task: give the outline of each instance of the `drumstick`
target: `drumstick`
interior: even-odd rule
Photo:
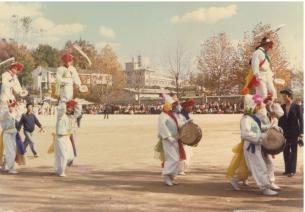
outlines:
[[[14,59],[16,58],[12,57],[6,60],[1,62],[0,65],[0,66],[10,62],[14,62],[16,60]]]
[[[76,50],[84,57],[85,57],[85,58],[87,61],[89,65],[90,67],[92,63],[91,61],[85,52],[82,51],[81,47],[76,44],[73,44],[72,47]]]

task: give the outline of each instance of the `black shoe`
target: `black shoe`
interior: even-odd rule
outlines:
[[[283,172],[282,175],[288,175],[290,173],[286,172]]]
[[[286,176],[291,177],[292,177],[296,174],[294,173],[290,173]]]
[[[68,161],[67,166],[69,167],[73,165],[73,160],[69,160],[71,161]]]

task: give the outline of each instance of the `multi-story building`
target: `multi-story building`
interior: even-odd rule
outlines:
[[[171,78],[158,75],[156,72],[147,67],[143,67],[141,59],[141,56],[138,56],[138,60],[136,61],[135,62],[134,57],[131,62],[129,62],[125,63],[125,75],[128,89],[129,88],[151,88],[155,87],[162,88],[175,88],[175,80]]]

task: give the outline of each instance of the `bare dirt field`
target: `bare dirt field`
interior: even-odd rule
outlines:
[[[67,177],[63,178],[56,177],[53,173],[54,154],[47,154],[47,149],[52,139],[51,134],[54,130],[55,124],[55,117],[39,117],[48,132],[44,134],[35,133],[34,137],[40,157],[34,160],[29,148],[27,154],[27,166],[18,166],[19,175],[9,175],[0,171],[0,211],[109,211],[230,211],[247,210],[285,212],[303,211],[303,149],[299,149],[297,176],[290,178],[281,175],[284,168],[282,154],[277,155],[274,161],[276,173],[276,182],[282,189],[279,196],[273,197],[262,196],[259,191],[252,177],[250,177],[250,185],[237,192],[232,190],[225,176],[225,172],[232,156],[231,148],[240,141],[239,128],[239,122],[241,115],[193,115],[194,122],[200,125],[204,131],[203,141],[194,150],[193,163],[186,176],[178,176],[179,186],[168,187],[163,184],[160,173],[160,161],[154,159],[153,148],[157,141],[156,128],[158,115],[120,115],[110,116],[110,120],[104,120],[102,115],[88,115],[83,118],[81,127],[77,132],[77,138],[78,156],[73,167],[67,169]]]

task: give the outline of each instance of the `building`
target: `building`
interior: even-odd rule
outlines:
[[[51,89],[52,85],[56,83],[56,68],[45,68],[40,66],[38,67],[32,71],[32,76],[33,80],[32,89],[39,91],[37,90],[47,91]],[[80,69],[79,74],[82,84],[87,85],[89,89],[93,86],[98,85],[106,85],[111,86],[112,84],[112,75],[108,74],[101,74],[96,71],[92,70],[81,70]]]
[[[125,76],[128,88],[139,88],[137,89],[144,88],[175,88],[176,86],[175,80],[171,78],[158,75],[155,71],[152,70],[148,67],[143,67],[141,59],[141,56],[138,56],[138,60],[136,62],[133,57],[131,62],[129,62],[125,63]]]

